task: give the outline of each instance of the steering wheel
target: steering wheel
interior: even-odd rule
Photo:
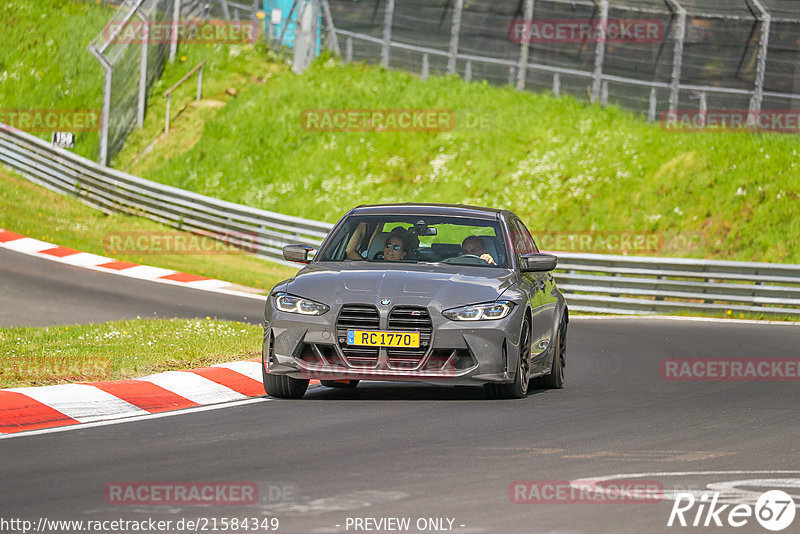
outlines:
[[[448,263],[457,264],[459,263],[469,265],[488,265],[488,262],[477,255],[473,254],[461,254],[461,255],[448,258],[442,261],[442,263]],[[466,260],[468,261],[461,261]]]

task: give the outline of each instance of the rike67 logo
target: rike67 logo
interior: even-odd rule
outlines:
[[[737,528],[747,525],[754,519],[764,528],[771,531],[782,531],[792,524],[796,513],[795,504],[791,496],[782,490],[771,490],[762,494],[754,505],[740,503],[735,505],[718,503],[720,495],[717,491],[712,494],[704,493],[697,497],[691,493],[677,493],[668,521],[667,526],[696,527],[708,527],[712,526]]]

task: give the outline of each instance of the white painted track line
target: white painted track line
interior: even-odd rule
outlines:
[[[57,247],[55,245],[31,238],[24,238],[4,243],[4,247],[12,250],[24,253],[37,253],[43,250],[51,249]]]
[[[169,371],[139,378],[137,380],[150,382],[198,404],[211,404],[243,399],[248,397],[197,374],[183,371]]]
[[[262,371],[262,365],[260,362],[238,361],[231,362],[212,365],[212,367],[220,367],[228,369],[249,377],[260,382],[263,380]]]

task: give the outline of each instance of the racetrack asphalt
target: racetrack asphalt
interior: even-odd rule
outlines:
[[[621,474],[642,474],[639,480],[657,481],[668,488],[707,488],[709,484],[772,489],[778,479],[794,495],[800,493],[800,389],[797,382],[674,382],[661,379],[660,362],[670,357],[769,358],[799,357],[800,329],[796,326],[735,324],[634,318],[626,319],[575,318],[570,322],[566,389],[535,392],[518,401],[485,401],[478,390],[399,384],[362,384],[355,390],[316,388],[299,401],[259,400],[212,410],[0,440],[0,518],[87,520],[203,519],[240,518],[276,517],[285,533],[390,532],[353,528],[354,519],[410,517],[410,532],[448,531],[419,529],[417,521],[428,518],[453,518],[452,532],[531,533],[637,533],[678,531],[666,526],[673,501],[632,504],[514,504],[509,497],[509,486],[518,480],[564,480]],[[67,266],[32,264],[11,268],[1,255],[3,298],[14,297],[13,316],[30,312],[59,321],[59,307],[68,307],[83,317],[140,316],[205,316],[253,318],[258,301],[128,280],[94,281],[101,273],[76,274]],[[105,487],[126,482],[164,482],[251,481],[260,487],[259,503],[239,506],[123,505],[106,502]],[[38,288],[27,296],[34,303],[55,291],[52,308],[24,307],[25,282]],[[737,532],[765,532],[753,519]],[[697,527],[684,530],[727,532],[732,528]]]
[[[221,293],[204,291],[99,272],[55,262],[0,248],[0,326],[34,326],[63,325],[149,317],[175,317],[184,318],[211,317],[260,324],[263,320],[264,305],[262,300],[242,298]]]

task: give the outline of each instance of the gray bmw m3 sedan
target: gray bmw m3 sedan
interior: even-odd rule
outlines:
[[[511,211],[468,206],[412,203],[360,206],[349,211],[334,227],[311,259],[312,246],[302,244],[285,246],[282,253],[287,260],[308,264],[294,277],[276,284],[267,298],[262,356],[264,388],[269,396],[288,398],[302,398],[312,378],[329,387],[355,387],[361,381],[416,381],[445,386],[483,386],[489,398],[523,398],[530,388],[560,388],[564,385],[568,308],[551,275],[558,258],[539,252],[533,238],[521,220]]]

